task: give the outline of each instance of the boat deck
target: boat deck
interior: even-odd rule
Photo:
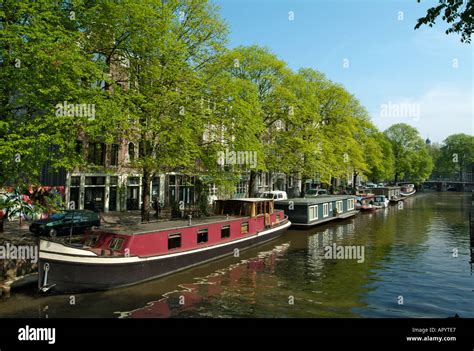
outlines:
[[[108,228],[102,227],[97,228],[97,231],[111,233],[126,235],[135,235],[166,230],[171,230],[185,227],[189,227],[187,219],[179,219],[175,220],[165,220],[152,222],[133,224],[135,225],[119,226]],[[204,225],[212,223],[225,222],[232,220],[246,218],[248,217],[230,216],[208,216],[210,217],[196,218],[192,218],[191,226]]]

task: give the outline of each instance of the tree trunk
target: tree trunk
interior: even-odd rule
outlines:
[[[142,180],[142,199],[141,214],[141,218],[142,222],[148,222],[150,219],[150,184],[152,176],[152,175],[148,170],[144,170]]]
[[[255,197],[255,183],[257,174],[256,171],[252,170],[250,172],[248,187],[248,196],[251,197]]]
[[[300,197],[303,198],[305,197],[306,191],[306,180],[309,178],[306,176],[302,175],[301,184],[301,188]]]
[[[393,185],[397,186],[398,178],[399,174],[397,173],[395,173],[395,177],[394,182],[395,184]]]
[[[336,186],[336,181],[338,180],[334,177],[331,177],[330,182],[330,194],[334,194]]]
[[[355,189],[357,185],[356,183],[357,181],[358,172],[355,172],[354,170],[353,174],[352,187]]]

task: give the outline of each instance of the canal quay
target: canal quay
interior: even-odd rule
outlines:
[[[446,318],[456,316],[474,318],[474,282],[470,253],[469,214],[471,210],[471,193],[423,192],[409,198],[400,206],[393,206],[368,213],[360,213],[353,218],[321,224],[310,229],[298,230],[292,228],[276,240],[241,253],[239,257],[229,257],[138,285],[102,292],[60,295],[40,295],[35,285],[19,288],[9,297],[0,299],[0,317],[53,318],[101,317],[110,318],[229,317],[423,317]],[[334,246],[352,246],[363,248],[363,259],[325,259],[325,247]]]

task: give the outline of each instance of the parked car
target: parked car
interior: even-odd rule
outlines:
[[[98,213],[88,210],[67,210],[69,211],[60,212],[52,215],[47,219],[38,220],[32,223],[29,229],[34,235],[41,236],[47,235],[53,238],[60,235],[69,235],[72,227],[72,234],[83,234],[86,230],[96,226],[100,226],[100,219]]]
[[[308,189],[305,193],[305,197],[315,197],[323,195],[327,195],[328,194],[326,189]]]
[[[288,199],[287,193],[284,191],[267,191],[265,192],[264,192],[257,194],[257,197],[262,198],[272,199],[277,200],[284,200]]]

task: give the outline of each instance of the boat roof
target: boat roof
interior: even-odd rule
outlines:
[[[218,200],[215,201],[228,201],[245,202],[256,202],[269,201],[273,201],[273,199],[263,198],[234,198],[236,199]]]
[[[284,200],[275,200],[276,205],[277,204],[288,204],[291,202],[295,204],[308,204],[306,205],[325,203],[334,201],[338,201],[353,198],[355,198],[355,196],[349,195],[320,195],[320,196],[309,198],[295,198]]]
[[[143,223],[139,223],[131,225],[111,227],[107,228],[101,227],[97,228],[97,232],[111,233],[125,235],[136,235],[174,229],[178,230],[184,228],[189,228],[188,221],[187,219],[178,219],[176,220],[165,220]],[[221,222],[227,222],[234,219],[243,218],[238,216],[217,216],[213,216],[198,218],[192,218],[191,226],[193,227]]]

